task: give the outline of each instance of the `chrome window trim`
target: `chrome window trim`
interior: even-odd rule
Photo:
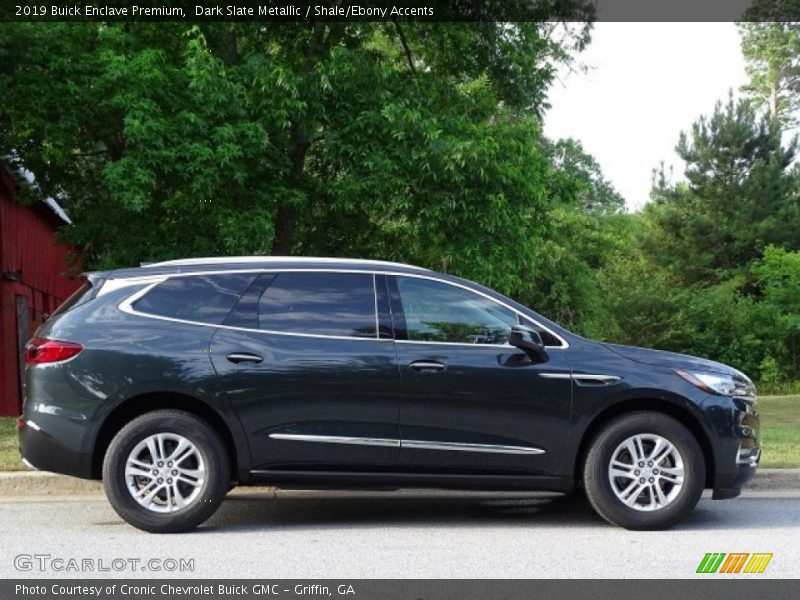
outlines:
[[[485,293],[462,284],[423,273],[412,273],[378,270],[374,271],[359,269],[293,268],[270,268],[266,269],[241,269],[219,270],[166,274],[155,276],[136,278],[137,282],[131,285],[146,283],[145,278],[155,282],[118,304],[119,310],[134,315],[188,324],[251,332],[304,337],[372,341],[392,341],[400,343],[451,345],[480,348],[492,347],[511,348],[510,344],[474,344],[454,342],[439,342],[369,338],[303,333],[286,332],[210,324],[197,321],[178,319],[136,311],[131,305],[159,283],[170,278],[209,275],[249,273],[270,273],[293,272],[326,273],[357,273],[377,275],[403,276],[430,280],[466,290],[489,300],[509,310],[547,332],[560,341],[561,345],[549,345],[544,348],[557,349],[567,349],[570,345],[562,336],[511,306]],[[118,280],[110,279],[104,286],[109,282]],[[129,282],[132,278],[123,280]]]
[[[372,275],[373,291],[374,306],[375,324],[375,337],[380,339],[380,331],[379,316],[378,307],[376,275],[373,271]]]
[[[463,342],[450,342],[414,340],[395,340],[396,343],[405,344],[421,344],[432,345],[455,346],[459,346],[475,348],[514,348],[509,344],[478,344]],[[550,348],[563,348],[560,346],[550,346]]]
[[[404,440],[389,438],[375,438],[305,434],[271,433],[269,437],[276,440],[287,441],[296,441],[318,443],[330,443],[350,445],[359,445],[427,450],[461,451],[491,453],[540,455],[547,453],[542,448],[523,446],[484,444],[453,442],[441,442],[418,440]]]
[[[181,319],[137,311],[131,305],[161,282],[156,282],[138,291],[118,305],[118,310],[132,315],[178,323],[228,330],[306,338],[317,338],[372,342],[393,342],[393,339],[381,339],[374,337],[357,337],[302,333],[288,332],[232,326]]]
[[[112,279],[105,280],[95,296],[100,297],[123,288],[153,283],[159,283],[167,279],[170,276],[164,275],[157,276],[135,277],[130,278]]]

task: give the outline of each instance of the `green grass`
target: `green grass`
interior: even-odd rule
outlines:
[[[759,399],[758,407],[761,423],[762,447],[762,457],[760,466],[766,468],[800,468],[800,394],[789,396],[764,396]]]
[[[761,417],[763,452],[760,466],[766,468],[800,468],[800,395],[788,395],[784,396],[764,396],[759,399],[759,412]],[[18,451],[16,418],[2,417],[0,421],[0,471],[26,470],[21,460]]]
[[[0,420],[0,471],[8,471],[25,470],[26,468],[22,462],[18,451],[17,430],[16,418],[10,417],[2,417]]]

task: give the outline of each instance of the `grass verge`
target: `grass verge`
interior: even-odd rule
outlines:
[[[18,448],[17,429],[16,418],[10,417],[2,417],[0,420],[0,471],[9,471],[26,470],[26,466],[22,463]]]
[[[759,399],[758,410],[760,415],[762,443],[762,457],[760,466],[764,468],[800,468],[800,395],[786,395],[784,396],[764,396]]]

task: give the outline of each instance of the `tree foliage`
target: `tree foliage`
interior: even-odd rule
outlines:
[[[653,201],[632,218],[628,243],[599,273],[600,287],[607,301],[606,338],[707,357],[733,365],[774,387],[800,377],[797,349],[800,307],[791,299],[796,290],[800,223],[798,200],[800,176],[794,164],[795,140],[784,145],[779,125],[767,115],[759,113],[751,101],[729,98],[726,104],[719,103],[710,117],[701,117],[688,132],[681,134],[676,150],[686,164],[685,182],[671,183],[661,171],[652,190]]]
[[[68,24],[4,25],[0,31],[1,82],[15,93],[0,109],[0,148],[37,175],[42,192],[59,196],[76,222],[64,235],[84,248],[91,265],[104,267],[187,254],[322,252],[396,257],[476,276],[507,290],[521,290],[530,268],[531,240],[547,233],[547,213],[555,203],[572,201],[547,190],[554,168],[544,148],[539,121],[554,69],[588,41],[588,26],[565,25],[556,31],[551,23],[402,24],[398,23],[316,23],[306,24]]]
[[[778,122],[782,128],[794,128],[798,126],[797,112],[800,107],[800,24],[793,22],[747,22],[739,24],[742,51],[746,64],[746,71],[750,80],[742,89],[759,105],[766,108],[770,117]]]
[[[791,167],[796,153],[796,141],[784,146],[779,128],[767,118],[759,116],[749,101],[729,99],[725,104],[719,103],[710,117],[702,117],[693,125],[689,134],[682,133],[676,151],[686,164],[686,183],[673,185],[661,175],[653,192],[653,202],[645,208],[645,217],[655,223],[647,239],[648,250],[660,263],[673,269],[688,282],[717,281],[759,257],[765,245],[774,244],[796,247],[800,242],[800,208],[798,204],[796,171]]]

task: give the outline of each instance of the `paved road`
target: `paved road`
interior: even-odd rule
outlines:
[[[46,554],[62,558],[136,558],[141,559],[194,558],[195,572],[170,576],[287,578],[624,577],[695,577],[694,571],[705,552],[773,552],[774,558],[763,576],[800,578],[800,493],[753,493],[737,500],[714,502],[704,498],[688,522],[668,532],[629,532],[605,524],[581,501],[515,494],[452,495],[427,492],[388,493],[381,495],[294,492],[275,496],[232,495],[204,527],[188,535],[146,535],[121,522],[102,496],[84,500],[0,499],[0,577],[64,577],[57,571],[21,573],[14,568],[14,557],[19,554]],[[171,574],[123,570],[116,577],[165,577]]]

